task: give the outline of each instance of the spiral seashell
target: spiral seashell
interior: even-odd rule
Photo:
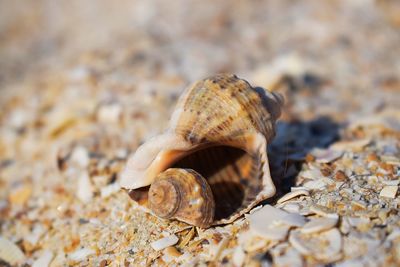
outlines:
[[[182,214],[176,210],[173,216],[170,210],[179,209],[183,206],[166,204],[159,212],[154,210],[157,205],[151,204],[157,202],[159,195],[152,195],[156,188],[152,184],[164,183],[164,172],[168,172],[168,178],[173,176],[169,169],[173,168],[177,180],[181,181],[185,179],[198,185],[206,182],[213,193],[209,194],[207,187],[200,187],[203,192],[195,192],[191,189],[197,186],[183,186],[182,193],[172,193],[178,187],[169,187],[172,191],[166,194],[172,197],[172,202],[176,201],[174,194],[179,195],[183,204],[199,197],[213,199],[215,205],[207,204],[197,206],[202,209],[197,213],[192,210],[185,215],[193,216],[200,214],[206,217],[204,221],[208,222],[210,213],[214,215],[211,225],[229,223],[245,213],[260,202],[275,194],[275,187],[270,175],[267,153],[267,145],[275,135],[275,123],[280,115],[283,98],[278,94],[255,87],[234,75],[222,74],[198,81],[186,90],[180,98],[171,118],[168,129],[164,133],[149,140],[137,149],[134,155],[130,157],[122,174],[120,183],[122,187],[131,190],[130,195],[134,196],[136,191],[150,186],[149,199],[153,202],[139,201],[145,206],[149,207],[156,215],[166,218],[173,218],[206,228],[209,224],[197,219],[184,218],[175,214]],[[210,209],[209,213],[204,212],[204,208]],[[215,206],[215,212],[210,210]]]
[[[211,189],[207,182],[202,176],[192,169],[185,169],[171,168],[158,175],[150,187],[148,196],[149,206],[153,213],[162,218],[169,219],[177,219],[193,225],[205,228],[211,225],[213,221],[215,208],[214,205],[214,200]]]

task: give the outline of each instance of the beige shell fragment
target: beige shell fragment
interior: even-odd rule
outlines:
[[[270,173],[267,152],[267,145],[275,135],[275,121],[279,118],[283,99],[279,94],[273,93],[260,88],[252,87],[248,82],[233,75],[221,74],[197,82],[187,89],[180,98],[171,118],[168,129],[162,134],[147,141],[130,157],[124,170],[121,175],[120,186],[131,191],[131,195],[136,200],[135,192],[146,191],[146,187],[152,184],[158,175],[170,168],[178,168],[193,169],[205,178],[210,185],[215,201],[215,220],[213,224],[229,223],[248,211],[257,204],[275,194],[275,188]],[[146,200],[137,202],[146,204]]]
[[[296,190],[288,193],[281,197],[277,202],[278,204],[283,203],[287,201],[297,197],[300,196],[309,196],[309,191],[307,190],[303,189],[301,190]]]
[[[263,208],[247,216],[250,223],[250,230],[256,234],[267,239],[272,240],[281,240],[286,237],[290,227],[299,227],[303,226],[306,222],[304,217],[298,214],[292,213],[287,212],[269,205],[265,205]]]
[[[292,246],[298,250],[301,254],[310,256],[314,257],[319,260],[326,262],[333,262],[341,258],[342,244],[342,238],[340,233],[338,229],[335,228],[315,235],[308,234],[304,234],[296,230],[291,232],[289,237],[289,241]]]
[[[338,218],[334,218],[325,217],[321,218],[314,218],[312,219],[303,226],[300,230],[301,232],[306,234],[319,232],[331,229],[332,228],[337,224],[338,220]]]
[[[9,240],[3,237],[0,237],[0,259],[1,259],[12,265],[16,265],[23,262],[25,258],[25,256],[21,249],[19,247]]]
[[[161,250],[174,245],[179,241],[179,239],[176,235],[172,234],[155,241],[150,244],[153,249],[157,251]]]

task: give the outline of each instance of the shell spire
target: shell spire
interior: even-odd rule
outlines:
[[[177,219],[204,228],[210,226],[213,221],[215,212],[214,201],[211,189],[206,180],[200,174],[193,170],[189,169],[182,169],[170,168],[164,172],[160,173],[150,187],[149,192],[149,208],[159,217],[167,219]]]
[[[246,81],[234,75],[220,74],[196,82],[183,93],[172,115],[168,129],[162,134],[148,141],[139,148],[133,156],[129,159],[121,178],[121,186],[132,190],[158,183],[160,177],[168,169],[173,168],[180,178],[196,183],[200,181],[206,182],[211,190],[214,203],[215,211],[213,224],[227,223],[232,221],[246,212],[261,201],[274,195],[275,188],[270,175],[267,153],[267,145],[275,135],[275,123],[280,115],[283,99],[281,95],[267,91],[258,87],[253,87]],[[186,173],[188,169],[193,170],[200,179],[193,179],[193,172]],[[158,194],[152,195],[152,185],[149,194],[156,202]],[[180,197],[191,198],[190,193],[184,193]],[[176,217],[175,218],[194,224],[188,220]],[[202,192],[203,196],[211,195],[206,192]],[[161,218],[163,213],[159,212]]]

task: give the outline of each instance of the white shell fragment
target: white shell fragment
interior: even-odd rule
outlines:
[[[300,190],[296,190],[288,193],[283,196],[279,199],[278,199],[277,203],[279,204],[287,201],[297,197],[300,196],[308,196],[310,191],[302,189]]]
[[[388,186],[385,186],[381,191],[379,195],[381,197],[391,198],[395,198],[398,190],[398,186],[392,185]]]
[[[122,111],[122,106],[117,103],[111,103],[113,104],[109,104],[100,106],[100,107],[97,114],[97,118],[100,122],[104,122],[107,123],[107,122],[112,123],[118,122],[119,118],[121,117]]]
[[[33,264],[32,263],[32,267],[45,267],[49,266],[49,265],[52,260],[54,256],[54,255],[51,251],[47,250],[45,250],[39,258],[35,260]]]
[[[331,183],[329,179],[330,178],[320,178],[322,179],[312,180],[304,183],[304,187],[305,187],[310,190],[319,190],[324,189],[327,185]]]
[[[75,251],[70,254],[69,254],[68,258],[73,261],[75,261],[77,262],[85,260],[88,256],[95,254],[95,252],[93,249],[87,248],[83,248]]]
[[[273,258],[274,266],[288,266],[299,267],[304,266],[304,265],[301,254],[287,243],[283,243],[276,246],[270,250],[270,252]]]
[[[172,234],[173,235],[170,235],[155,241],[150,244],[153,249],[157,251],[161,250],[170,246],[172,246],[176,244],[179,240],[179,239],[176,235]]]
[[[83,203],[87,203],[91,201],[93,197],[93,187],[90,180],[89,175],[86,171],[80,175],[78,183],[77,196]]]
[[[294,226],[299,227],[303,226],[306,221],[304,217],[298,214],[289,213],[280,209],[275,208],[269,205],[265,205],[264,207],[257,211],[247,216],[249,220],[250,224],[250,230],[259,235],[265,238],[273,240],[280,240],[285,238],[289,229]]]
[[[311,155],[313,155],[314,156],[317,163],[329,163],[339,158],[343,155],[343,151],[331,149],[321,149],[317,148],[312,150]]]
[[[301,254],[311,256],[319,260],[332,262],[334,260],[340,258],[340,253],[342,249],[342,240],[340,232],[335,228],[328,231],[315,235],[303,234],[299,231],[292,231],[289,237],[289,241],[293,247],[297,249]]]
[[[35,225],[31,233],[27,235],[24,239],[32,245],[36,245],[37,243],[45,232],[46,232],[46,228],[41,225],[42,224],[38,224],[36,225]]]
[[[301,173],[300,175],[305,178],[307,179],[311,179],[313,180],[318,179],[322,177],[323,177],[323,176],[320,170],[318,169],[309,169],[311,170],[306,170]]]
[[[371,139],[369,138],[364,138],[366,139],[361,139],[350,141],[344,141],[338,142],[332,145],[330,148],[336,150],[340,150],[344,151],[351,150],[359,150],[368,145],[371,143]]]
[[[86,168],[89,164],[90,161],[89,154],[86,148],[81,146],[77,146],[73,151],[71,155],[71,162],[73,162],[79,166],[83,168]]]
[[[101,196],[102,198],[106,198],[119,191],[120,189],[120,187],[118,183],[114,183],[112,184],[111,184],[101,188],[100,190]]]
[[[240,246],[236,247],[236,248],[233,253],[232,261],[234,265],[235,266],[239,267],[243,266],[246,256],[246,255],[243,249]]]
[[[327,209],[321,206],[313,205],[310,207],[310,211],[320,216],[325,217],[334,218],[338,219],[338,214],[331,212]]]
[[[12,265],[17,265],[17,264],[22,262],[25,258],[25,256],[21,249],[19,247],[9,240],[3,237],[0,237],[0,259],[1,259]]]
[[[328,218],[314,218],[312,219],[303,226],[300,230],[303,233],[314,233],[324,231],[332,228],[337,224],[338,220],[338,218],[332,218],[326,217]]]

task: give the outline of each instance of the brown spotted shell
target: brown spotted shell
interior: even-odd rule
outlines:
[[[231,222],[248,211],[261,201],[275,195],[275,187],[271,179],[267,155],[267,145],[275,134],[275,123],[280,114],[283,99],[279,94],[273,93],[260,88],[254,88],[248,82],[233,75],[221,74],[198,81],[186,90],[180,98],[172,116],[169,126],[166,132],[144,143],[129,160],[121,176],[121,187],[132,190],[130,195],[137,199],[135,193],[138,189],[147,187],[153,183],[159,174],[170,168],[192,169],[202,176],[210,186],[215,203],[215,211],[213,224],[221,224]],[[146,199],[138,202],[146,205]],[[183,197],[191,198],[190,192]]]
[[[193,225],[205,228],[211,225],[214,219],[215,208],[213,195],[210,187],[206,180],[198,173],[191,169],[171,168],[159,174],[149,188],[148,199],[149,207],[153,213],[162,218],[169,219],[177,219]]]

